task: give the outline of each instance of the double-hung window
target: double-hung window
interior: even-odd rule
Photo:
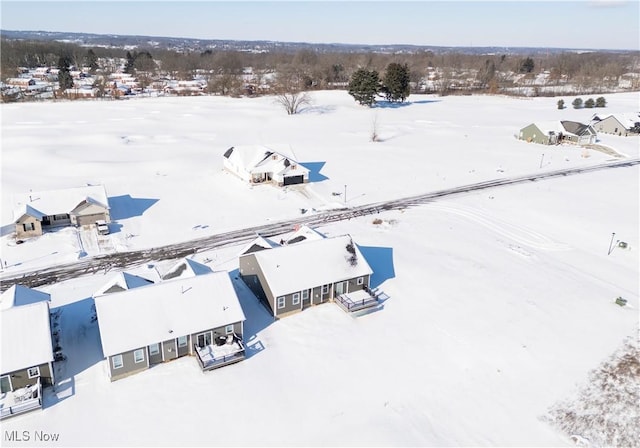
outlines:
[[[122,368],[123,366],[123,359],[121,354],[120,354],[112,357],[112,365],[114,370],[117,369]]]
[[[292,297],[292,304],[295,305],[299,305],[300,301],[300,293],[294,293]]]
[[[32,378],[39,377],[40,375],[40,370],[38,366],[34,366],[36,367],[32,367],[27,370],[28,378]]]
[[[281,297],[277,297],[277,308],[280,309],[284,308],[285,306],[285,297],[283,296],[279,296]]]
[[[134,361],[135,363],[139,363],[144,362],[145,358],[144,355],[144,351],[143,349],[139,349],[134,351]]]

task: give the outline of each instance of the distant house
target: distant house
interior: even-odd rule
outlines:
[[[54,374],[53,363],[54,359],[49,307],[50,295],[45,293],[19,285],[13,285],[0,296],[1,350],[0,356],[1,362],[0,387],[1,391],[0,406],[1,418],[7,417],[42,407],[42,387],[54,384]]]
[[[103,185],[95,185],[68,189],[25,193],[14,197],[14,220],[16,227],[16,237],[20,239],[42,235],[48,228],[73,225],[78,226],[94,224],[98,220],[110,221],[110,210],[105,189]]]
[[[599,132],[621,136],[638,135],[640,134],[640,114],[635,113],[635,114],[630,113],[628,114],[624,114],[598,115],[594,115],[592,122],[592,126]]]
[[[21,77],[17,77],[19,78],[8,78],[5,82],[6,85],[12,86],[24,88],[24,87],[33,86],[36,84],[36,80],[33,78]]]
[[[318,239],[300,244],[287,245],[267,250],[261,250],[247,253],[239,257],[240,274],[242,279],[258,298],[266,304],[276,318],[300,311],[310,306],[333,300],[349,312],[378,305],[377,300],[370,295],[369,287],[372,270],[349,235],[336,237]]]
[[[282,186],[305,183],[309,181],[309,170],[298,163],[286,150],[276,151],[264,146],[240,146],[229,148],[223,155],[223,164],[224,168],[244,180],[252,184],[257,184],[269,182]]]
[[[541,122],[533,123],[521,129],[518,136],[519,140],[547,145],[558,144],[566,142],[570,142],[582,145],[587,144],[595,143],[598,135],[592,126],[568,120],[564,121]]]
[[[243,360],[245,351],[242,339],[244,315],[229,276],[227,272],[216,272],[203,275],[169,281],[96,297],[95,304],[103,352],[108,364],[108,370],[111,382],[147,369],[155,365],[189,355],[194,356],[203,372]]]

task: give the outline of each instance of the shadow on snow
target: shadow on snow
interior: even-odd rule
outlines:
[[[309,170],[309,182],[320,182],[329,179],[329,178],[320,173],[326,162],[306,162],[299,165],[301,165]]]
[[[54,362],[55,383],[53,388],[45,389],[43,407],[47,408],[75,395],[75,376],[103,360],[103,355],[98,326],[97,322],[91,320],[94,315],[94,299],[90,297],[82,300],[51,309],[52,316],[60,315],[58,319],[53,318],[54,348],[62,352],[64,359]]]
[[[377,247],[359,246],[358,247],[363,256],[373,271],[370,280],[370,286],[372,289],[378,287],[387,280],[395,277],[395,274],[393,258],[393,249],[389,247]]]
[[[133,198],[129,195],[121,195],[123,196],[110,197],[109,200],[111,219],[114,220],[119,220],[133,217],[140,216],[157,202],[158,202],[158,199],[141,198]]]
[[[266,307],[253,293],[245,284],[241,278],[238,269],[228,272],[245,316],[243,340],[246,348],[245,353],[247,359],[266,349],[256,335],[274,322],[274,317]]]

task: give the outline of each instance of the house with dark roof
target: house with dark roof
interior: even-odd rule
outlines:
[[[110,209],[105,188],[101,185],[94,185],[67,189],[25,193],[14,196],[14,218],[16,234],[16,238],[20,239],[43,235],[44,231],[54,227],[67,226],[81,226],[95,224],[98,219],[110,223]]]
[[[592,126],[573,121],[563,120],[565,121],[538,122],[530,124],[519,130],[518,139],[530,142],[548,145],[559,144],[568,142],[581,145],[595,143],[598,134]]]

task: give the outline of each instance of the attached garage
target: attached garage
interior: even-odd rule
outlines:
[[[304,176],[302,175],[299,175],[295,176],[290,176],[284,177],[284,185],[291,185],[304,183]]]

